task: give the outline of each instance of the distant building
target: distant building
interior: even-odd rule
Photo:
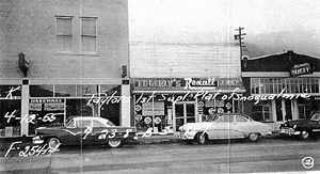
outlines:
[[[289,52],[268,55],[242,60],[242,72],[243,82],[246,88],[246,96],[253,96],[253,100],[243,99],[244,105],[244,112],[250,115],[256,120],[265,122],[278,123],[294,119],[309,119],[312,113],[320,110],[320,58],[312,57],[305,55],[296,53],[292,51],[287,51]]]
[[[1,24],[0,37],[0,128],[1,136],[7,136],[30,135],[34,133],[34,128],[41,126],[51,126],[64,124],[68,117],[77,116],[101,116],[109,119],[118,125],[130,126],[130,100],[119,100],[120,96],[130,97],[130,86],[128,81],[129,73],[128,68],[129,64],[128,31],[128,0],[116,0],[94,1],[72,0],[41,1],[33,0],[24,1],[16,0],[6,0],[0,2],[0,20]]]

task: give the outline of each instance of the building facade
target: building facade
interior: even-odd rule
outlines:
[[[295,53],[292,50],[285,53],[264,56],[242,60],[242,75],[244,84],[246,88],[246,96],[250,96],[257,97],[255,101],[242,100],[245,103],[244,112],[251,116],[256,120],[265,122],[278,123],[294,119],[308,119],[312,113],[320,110],[320,59],[317,58]]]
[[[0,35],[1,39],[0,62],[0,124],[1,136],[9,136],[34,135],[34,128],[41,126],[54,126],[64,124],[69,117],[76,116],[100,116],[109,119],[117,125],[130,126],[130,90],[128,65],[129,67],[128,26],[128,2],[124,0],[89,1],[77,0],[67,0],[43,1],[31,0],[27,1],[15,0],[1,1],[1,26]]]
[[[232,99],[231,95],[233,92],[237,93],[241,93],[245,92],[240,76],[240,58],[239,47],[230,42],[225,44],[188,44],[160,43],[150,44],[136,43],[130,45],[131,80],[133,103],[133,113],[132,124],[137,127],[137,131],[153,134],[164,134],[177,131],[179,127],[186,123],[201,122],[206,120],[216,113],[221,113],[240,112],[241,108],[240,103]]]

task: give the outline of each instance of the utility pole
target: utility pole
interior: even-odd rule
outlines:
[[[247,47],[245,46],[243,41],[244,39],[244,37],[241,37],[247,34],[242,32],[244,29],[244,27],[240,27],[239,25],[239,28],[235,29],[238,33],[234,35],[234,39],[239,41],[240,53],[240,60],[242,60],[243,52],[243,48]]]

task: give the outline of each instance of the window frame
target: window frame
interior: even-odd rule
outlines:
[[[55,32],[56,40],[57,50],[60,52],[64,52],[68,53],[73,52],[73,36],[74,38],[73,31],[73,16],[66,16],[60,15],[56,15],[55,18],[55,28],[56,34]],[[57,31],[60,29],[58,27],[58,20],[61,19],[69,19],[71,20],[70,23],[71,21],[70,28],[71,26],[70,31],[70,35],[65,34],[61,34]],[[70,46],[70,50],[67,50],[61,49],[61,45],[60,47],[58,39],[60,37],[66,38],[69,37],[70,39],[71,44]]]
[[[80,18],[79,16],[80,22],[80,51],[81,53],[92,54],[97,54],[98,52],[98,17],[96,16],[81,16]],[[87,18],[95,19],[95,36],[91,35],[84,35],[83,32],[83,19],[84,19]],[[91,38],[95,38],[95,50],[93,51],[87,51],[83,50],[83,39],[84,37]]]

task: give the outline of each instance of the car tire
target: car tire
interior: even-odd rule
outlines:
[[[198,134],[197,132],[196,138],[196,142],[197,140],[198,144],[203,145],[207,143],[208,139],[208,137],[206,133],[200,132]]]
[[[55,137],[50,137],[52,138],[49,138],[47,142],[48,146],[52,149],[55,149],[61,145],[61,141],[59,139]]]
[[[260,138],[258,133],[250,133],[248,136],[249,141],[252,142],[257,142],[259,139]]]
[[[300,139],[305,140],[309,139],[310,137],[310,132],[306,130],[303,130],[302,132],[301,130]]]
[[[111,139],[109,140],[108,141],[108,145],[112,148],[117,148],[121,146],[122,145],[122,141],[119,139]]]

